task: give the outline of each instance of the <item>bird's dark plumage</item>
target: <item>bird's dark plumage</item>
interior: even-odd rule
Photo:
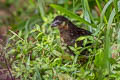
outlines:
[[[91,32],[87,30],[80,28],[79,28],[75,25],[69,20],[63,16],[56,16],[51,25],[53,27],[58,27],[59,31],[60,31],[60,35],[61,41],[65,43],[66,44],[68,45],[66,46],[74,46],[75,42],[77,43],[77,47],[78,45],[79,47],[83,45],[83,41],[80,41],[76,42],[76,39],[80,37],[81,36],[91,35]]]

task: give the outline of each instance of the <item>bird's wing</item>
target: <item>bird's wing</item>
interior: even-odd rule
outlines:
[[[78,35],[79,33],[81,37],[82,34],[83,36],[86,35],[91,35],[91,32],[87,30],[81,28],[77,28],[76,31]]]
[[[75,27],[73,27],[70,31],[70,33],[71,37],[75,38],[75,39],[81,36],[89,35],[93,34],[89,31],[81,28]]]

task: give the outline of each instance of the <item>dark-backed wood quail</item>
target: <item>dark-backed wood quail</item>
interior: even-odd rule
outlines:
[[[74,55],[73,51],[68,47],[70,46],[74,46],[75,43],[77,43],[78,48],[79,47],[83,45],[83,41],[79,41],[75,42],[77,41],[75,40],[81,36],[91,35],[92,33],[90,31],[80,28],[79,28],[75,25],[69,20],[65,17],[63,16],[56,16],[51,25],[53,27],[58,27],[59,31],[60,31],[60,35],[61,41],[65,43],[70,51],[70,53]],[[81,53],[84,54],[84,51]]]

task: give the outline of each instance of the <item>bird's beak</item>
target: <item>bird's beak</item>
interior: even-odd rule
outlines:
[[[51,25],[51,27],[56,27],[57,25],[57,24],[53,22]]]
[[[51,27],[56,27],[62,22],[58,20],[54,20],[51,25]]]

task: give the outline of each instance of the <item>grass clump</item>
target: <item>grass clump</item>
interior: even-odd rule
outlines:
[[[17,32],[10,30],[10,33],[12,33],[12,35],[8,40],[8,44],[6,48],[7,52],[6,56],[12,66],[13,73],[16,77],[21,79],[22,80],[76,80],[118,80],[120,79],[119,75],[120,73],[119,68],[120,70],[120,57],[118,56],[120,51],[119,49],[120,45],[120,30],[119,26],[120,26],[119,20],[120,14],[119,16],[120,11],[119,6],[120,1],[118,0],[109,0],[102,1],[98,0],[94,1],[90,0],[91,1],[85,0],[74,0],[69,2],[68,0],[67,1],[60,4],[59,3],[50,5],[50,8],[48,8],[49,12],[47,12],[42,9],[38,6],[41,15],[36,15],[43,18],[40,19],[42,20],[38,20],[38,18],[34,16],[34,17],[29,18],[26,22],[20,24],[19,26],[22,25],[22,28],[16,30],[19,32]],[[77,61],[79,61],[79,49],[78,47],[72,48],[75,51],[76,55],[72,56],[66,53],[64,50],[66,47],[61,46],[59,32],[57,29],[52,29],[50,25],[54,17],[60,14],[61,14],[68,17],[72,20],[74,24],[78,25],[87,29],[93,33],[92,35],[84,38],[85,43],[89,43],[88,38],[92,44],[88,49],[90,52],[89,60],[85,64],[81,64]],[[79,10],[79,8],[83,8],[81,14],[74,14],[76,13],[74,12]],[[57,11],[52,14],[54,10],[51,8],[53,8]],[[38,0],[38,2],[42,1],[43,0]],[[66,4],[69,3],[72,2],[72,4]],[[46,8],[44,3],[44,6],[40,5]],[[84,47],[80,49],[81,50],[86,47]],[[94,2],[96,4],[91,4]],[[65,7],[61,7],[61,5],[63,6]],[[73,5],[72,9],[71,5]],[[81,37],[78,39],[82,39]],[[10,57],[13,56],[13,58]]]

